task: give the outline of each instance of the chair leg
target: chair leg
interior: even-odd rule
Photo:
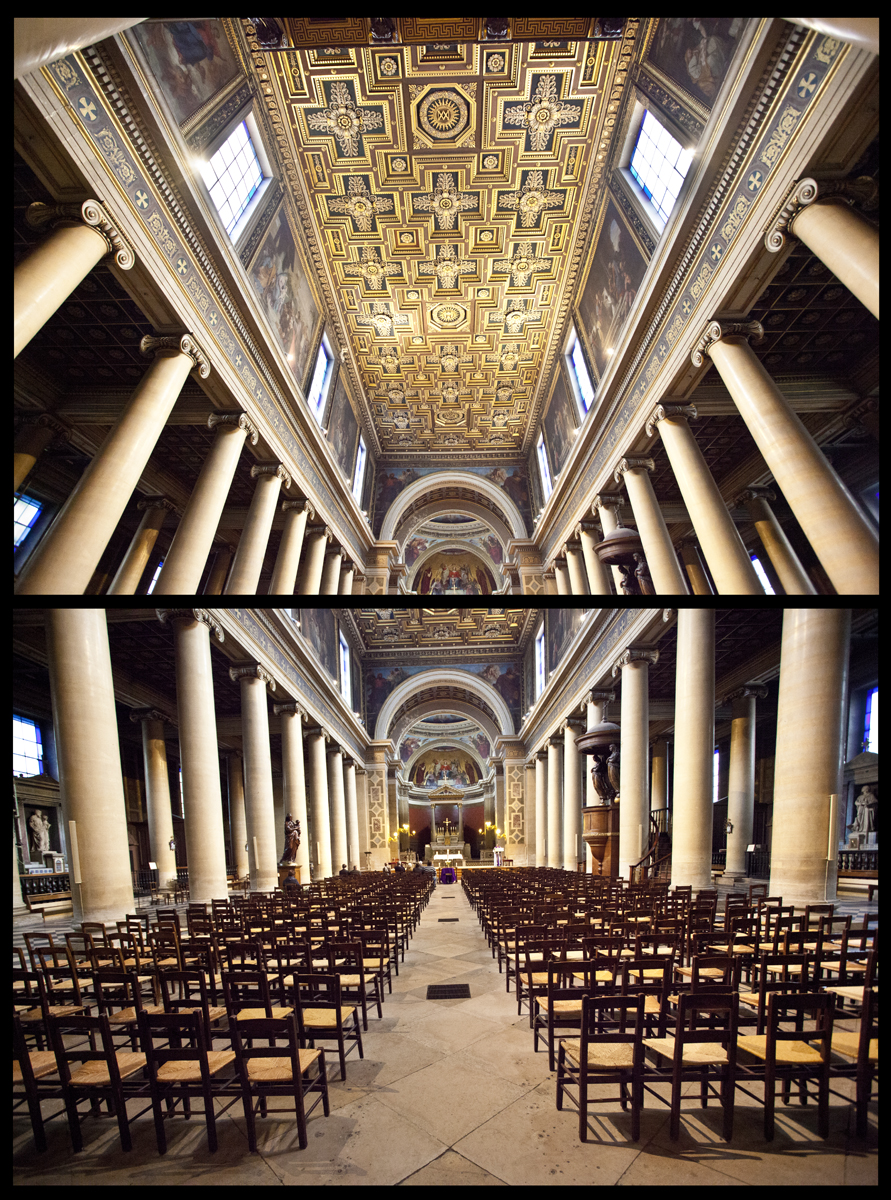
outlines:
[[[578,1084],[579,1094],[578,1098],[579,1106],[579,1137],[582,1142],[586,1142],[587,1138],[587,1074],[584,1063],[580,1063],[578,1075]]]

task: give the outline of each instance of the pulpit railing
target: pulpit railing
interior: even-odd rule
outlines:
[[[653,810],[650,816],[650,833],[647,851],[638,862],[630,865],[629,870],[630,882],[636,883],[670,874],[671,856],[671,814],[669,809]]]

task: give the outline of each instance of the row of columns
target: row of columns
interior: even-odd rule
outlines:
[[[748,339],[762,340],[765,332],[759,323],[711,320],[691,354],[697,368],[709,357],[714,364],[771,473],[838,594],[878,593],[878,538],[872,526],[815,441],[752,350]],[[781,249],[788,234],[799,238],[878,319],[878,230],[849,205],[858,199],[867,207],[877,204],[876,185],[869,179],[823,183],[799,180],[764,239],[771,252]],[[658,431],[718,594],[764,594],[750,557],[688,423],[697,415],[693,403],[672,403],[670,398],[656,406],[646,422],[647,437]],[[657,595],[690,593],[649,478],[655,463],[647,457],[625,456],[619,461],[613,478],[625,486]],[[768,504],[776,496],[767,489],[749,488],[734,501],[746,505],[768,557],[788,595],[816,594],[814,587]],[[554,563],[558,593],[601,594],[609,592],[604,568],[596,558],[592,531],[583,522],[561,552],[566,564]],[[617,497],[596,497],[591,513],[600,515],[604,537],[616,526]],[[696,577],[691,573],[692,590],[699,591]]]
[[[126,815],[106,619],[103,609],[50,609],[47,618],[48,659],[64,819],[67,823],[75,915],[78,919],[117,920],[133,907]],[[229,669],[241,689],[243,753],[228,755],[230,825],[236,872],[249,875],[251,890],[269,891],[277,887],[284,811],[300,822],[302,838],[297,860],[304,882],[333,875],[342,863],[359,866],[361,849],[357,780],[365,771],[292,701],[273,706],[282,723],[283,809],[277,814],[273,791],[267,689],[275,691],[275,682],[261,666],[254,664]],[[182,802],[191,898],[198,903],[228,896],[222,796],[210,640],[223,640],[223,630],[206,610],[159,610],[159,619],[171,625],[175,635],[177,715],[182,776]],[[131,719],[142,725],[150,853],[165,884],[176,876],[165,730],[169,718],[154,709],[132,710]]]
[[[196,368],[201,378],[210,376],[209,360],[193,334],[178,337],[143,337],[139,350],[154,359],[115,424],[22,571],[16,590],[22,594],[83,594],[148,462],[189,374]],[[15,355],[19,353],[96,264],[112,251],[120,268],[129,270],[136,258],[104,207],[91,199],[80,206],[31,204],[26,219],[33,228],[52,227],[52,231],[15,269]],[[260,434],[244,412],[210,414],[207,425],[216,435],[179,522],[154,590],[154,595],[197,595],[246,439],[256,446]],[[351,594],[356,567],[333,542],[332,529],[316,522],[316,512],[308,500],[287,500],[281,505],[286,520],[268,594]],[[255,490],[238,547],[218,559],[207,586],[208,594],[256,594],[282,487],[291,489],[292,478],[282,463],[253,465]],[[143,517],[107,592],[134,595],[172,503],[162,496],[139,502]],[[15,489],[19,488],[41,453],[60,430],[50,419],[24,428],[15,455]]]
[[[834,897],[839,821],[831,801],[840,791],[850,631],[849,609],[786,609],[783,622],[776,746],[770,892],[795,903]],[[711,887],[715,705],[715,610],[682,608],[677,614],[671,886]],[[613,678],[621,673],[621,744],[619,794],[619,875],[626,878],[645,853],[649,839],[651,786],[654,808],[667,807],[667,755],[664,741],[656,743],[650,764],[648,670],[659,659],[656,648],[628,646],[612,665]],[[579,789],[580,764],[574,741],[583,722],[569,718],[548,736],[527,767],[535,770],[535,864],[576,871],[583,856],[579,845],[580,817],[586,789]],[[745,877],[747,847],[752,841],[755,780],[755,700],[767,694],[763,685],[749,682],[722,699],[732,704],[728,800],[726,879]],[[594,691],[585,698],[589,730],[601,721],[611,691]]]

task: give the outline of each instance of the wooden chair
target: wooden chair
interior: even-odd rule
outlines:
[[[292,1010],[289,1005],[273,1006],[269,980],[264,972],[256,970],[250,971],[230,971],[224,970],[221,975],[223,989],[230,1030],[235,1019],[245,1020],[265,1018],[270,1019],[287,1016]]]
[[[163,1004],[163,1011],[175,1015],[179,1013],[197,1013],[202,1017],[207,1044],[211,1045],[214,1037],[226,1033],[219,1025],[227,1018],[227,1008],[218,1004],[215,986],[209,985],[204,972],[200,970],[190,970],[182,972],[166,971],[161,976],[161,988]],[[174,997],[174,986],[178,993]]]
[[[13,1017],[14,1041],[13,1076],[13,1111],[27,1104],[37,1153],[45,1153],[47,1146],[41,1102],[58,1100],[62,1095],[55,1054],[52,1049],[29,1049],[20,1017],[15,1011]]]
[[[532,995],[533,1015],[534,1053],[538,1051],[539,1036],[547,1038],[549,1070],[555,1070],[554,1050],[557,1039],[566,1035],[566,1029],[581,1029],[582,1007],[581,1001],[584,995],[606,995],[615,992],[615,978],[608,960],[584,960],[561,958],[547,963],[547,984],[544,992],[537,991]]]
[[[342,1081],[346,1079],[346,1057],[357,1047],[360,1060],[364,1056],[357,1007],[343,1004],[339,975],[322,975],[314,973],[310,975],[298,975],[291,993],[293,998],[301,1044],[308,1042],[313,1049],[317,1040],[337,1042]],[[347,1042],[353,1043],[347,1050]]]
[[[587,1141],[587,1112],[589,1104],[609,1102],[609,1098],[591,1098],[588,1093],[589,1084],[619,1083],[619,1100],[624,1111],[631,1102],[631,1141],[638,1141],[640,1134],[640,1110],[643,1099],[643,1050],[644,996],[583,996],[581,1034],[579,1039],[560,1040],[557,1062],[557,1109],[562,1111],[564,1096],[579,1110],[579,1140]],[[579,1089],[575,1097],[567,1090],[571,1086]]]
[[[783,1084],[783,1103],[788,1105],[791,1081],[798,1080],[801,1101],[804,1105],[808,1099],[807,1082],[812,1079],[817,1082],[818,1116],[818,1133],[825,1139],[829,1134],[829,1085],[831,1045],[835,997],[826,993],[807,993],[791,996],[775,992],[769,996],[766,1026],[764,1034],[745,1035],[738,1037],[738,1050],[743,1056],[738,1070],[744,1078],[764,1079],[764,1135],[767,1142],[774,1139],[776,1085],[778,1080]],[[781,1023],[788,1020],[795,1017],[795,1030],[781,1029]],[[813,1029],[805,1030],[804,1019],[809,1016],[814,1021]],[[761,1099],[743,1087],[745,1094],[757,1100]]]
[[[217,1152],[215,1099],[232,1096],[237,1080],[229,1069],[237,1057],[233,1050],[213,1050],[209,1048],[203,1016],[200,1012],[167,1012],[155,1015],[141,1009],[138,1013],[139,1036],[146,1063],[159,1154],[166,1154],[167,1144],[164,1120],[173,1116],[179,1103],[187,1120],[191,1115],[191,1098],[203,1098],[209,1152]],[[234,1098],[218,1112],[224,1112],[241,1097],[239,1086]],[[166,1109],[162,1113],[162,1100]]]
[[[255,1116],[258,1111],[264,1119],[269,1112],[283,1112],[291,1109],[270,1109],[266,1099],[271,1096],[289,1096],[292,1100],[297,1122],[300,1149],[308,1145],[307,1118],[322,1100],[325,1117],[330,1113],[324,1049],[307,1049],[300,1046],[300,1037],[294,1014],[275,1019],[254,1018],[235,1023],[233,1027],[233,1041],[242,1095],[250,1152],[257,1153]],[[314,1092],[319,1093],[310,1108],[305,1108],[305,1097]],[[308,1074],[315,1063],[316,1076]],[[277,1041],[285,1041],[285,1046],[276,1045]]]
[[[768,1009],[770,998],[773,994],[784,995],[804,994],[812,989],[809,957],[805,955],[767,954],[759,955],[753,967],[753,990],[740,992],[740,1002],[747,1007],[757,1009],[756,1032],[759,1036],[764,1033],[768,1019]]]
[[[377,1007],[378,1017],[382,1019],[382,980],[373,970],[366,975],[363,956],[363,946],[361,940],[338,940],[328,943],[328,952],[327,974],[336,974],[340,976],[342,999],[347,1005],[356,1004],[361,1009],[363,1030],[367,1032],[368,1028],[367,1010],[369,1001]]]
[[[832,1054],[853,1061],[840,1067],[833,1063],[830,1072],[832,1076],[854,1077],[856,1086],[855,1103],[857,1136],[863,1138],[867,1136],[868,1107],[872,1092],[872,1084],[877,1072],[878,1052],[878,1026],[877,1021],[878,989],[868,988],[864,993],[858,1031],[850,1032],[833,1027],[831,1049]]]
[[[118,970],[110,968],[99,968],[93,973],[93,988],[99,1012],[107,1018],[113,1037],[126,1036],[134,1053],[138,1047],[138,1015],[143,1009],[154,1014],[162,1014],[165,1010],[162,1004],[144,1006],[140,981],[136,971]]]

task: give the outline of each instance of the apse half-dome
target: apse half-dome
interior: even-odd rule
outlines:
[[[438,548],[418,561],[408,588],[419,594],[430,595],[488,595],[493,593],[498,586],[491,568],[481,556],[464,547]]]

